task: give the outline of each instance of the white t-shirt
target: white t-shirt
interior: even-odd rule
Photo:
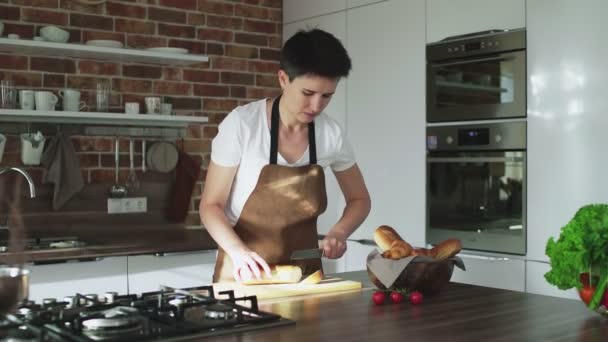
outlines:
[[[238,167],[225,210],[225,214],[232,225],[236,223],[247,200],[257,183],[261,169],[269,163],[270,147],[270,129],[268,125],[266,110],[266,98],[238,107],[228,114],[219,126],[219,132],[212,142],[211,160],[218,165],[228,167]],[[317,154],[317,164],[324,168],[329,166],[334,171],[343,171],[355,165],[355,158],[351,145],[347,140],[344,130],[337,121],[322,112],[315,120],[315,134]],[[293,164],[289,164],[279,153],[277,157],[277,164],[295,167],[309,164],[309,152],[308,147],[301,158]]]

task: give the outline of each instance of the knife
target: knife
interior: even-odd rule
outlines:
[[[316,259],[321,258],[323,255],[323,249],[317,248],[314,248],[310,249],[306,249],[296,250],[292,252],[290,260],[295,260]]]
[[[377,246],[374,240],[368,239],[350,239],[350,238],[346,241],[356,242],[363,245],[376,246]],[[323,240],[326,236],[327,235],[319,234],[318,235],[318,240]]]

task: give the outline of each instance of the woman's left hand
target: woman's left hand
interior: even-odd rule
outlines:
[[[342,257],[346,250],[347,249],[346,238],[341,237],[336,235],[328,234],[324,239],[319,242],[319,247],[324,250],[323,255],[330,259],[336,259]]]

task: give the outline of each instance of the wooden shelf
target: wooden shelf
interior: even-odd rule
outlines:
[[[166,115],[138,114],[107,113],[91,112],[43,111],[8,109],[0,109],[0,122],[29,122],[59,124],[76,124],[114,126],[156,127],[179,128],[184,128],[191,124],[200,124],[208,122],[208,118],[204,117]]]
[[[151,51],[140,49],[99,47],[81,44],[61,43],[16,39],[0,38],[0,52],[24,55],[50,56],[80,58],[103,60],[112,60],[120,62],[131,63],[165,64],[174,65],[190,65],[209,61],[207,55],[183,54]]]

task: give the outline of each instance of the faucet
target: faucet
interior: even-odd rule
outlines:
[[[0,175],[5,173],[9,171],[14,171],[19,173],[24,176],[28,183],[30,192],[30,198],[35,198],[36,196],[35,186],[33,181],[30,175],[24,170],[20,168],[16,167],[8,167],[10,168],[6,168],[0,169]]]

